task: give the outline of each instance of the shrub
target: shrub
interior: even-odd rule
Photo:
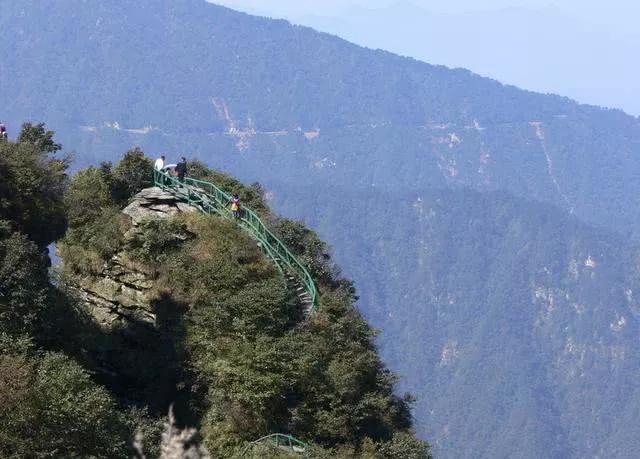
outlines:
[[[112,177],[110,164],[103,164],[100,168],[94,167],[90,167],[75,174],[65,195],[69,224],[71,228],[83,227],[89,224],[102,214],[103,210],[114,205],[112,197]]]
[[[136,148],[127,152],[116,166],[113,172],[114,180],[114,186],[113,195],[116,202],[124,202],[143,189],[153,186],[153,162],[150,158],[146,157],[141,149]]]
[[[185,242],[191,237],[183,223],[177,220],[155,219],[150,219],[143,222],[139,225],[138,229],[127,242],[126,248],[131,257],[150,265],[157,266],[161,264]]]
[[[0,456],[8,458],[38,457],[97,458],[128,457],[132,435],[124,416],[118,412],[114,403],[107,391],[94,384],[84,369],[61,354],[53,353],[38,354],[10,353],[4,352],[0,354],[0,417],[3,421],[0,425]]]

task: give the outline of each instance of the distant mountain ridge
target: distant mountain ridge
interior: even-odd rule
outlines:
[[[531,285],[519,281],[510,288],[511,268],[533,275],[549,260],[558,260],[550,288],[575,293],[588,288],[565,277],[568,258],[540,245],[547,258],[511,259],[507,252],[532,233],[551,240],[559,234],[565,247],[575,243],[574,224],[562,215],[567,213],[605,230],[587,229],[580,255],[587,259],[588,246],[602,240],[617,254],[632,250],[624,239],[635,237],[640,219],[640,121],[620,111],[580,105],[566,98],[523,91],[461,70],[452,70],[352,45],[341,39],[290,24],[242,14],[198,0],[155,1],[19,0],[4,6],[0,22],[0,85],[0,117],[13,128],[25,119],[46,119],[82,165],[112,159],[135,144],[152,155],[162,153],[200,158],[247,181],[261,181],[277,211],[306,219],[335,245],[339,263],[358,285],[363,313],[384,331],[380,339],[383,354],[420,399],[416,416],[422,432],[444,457],[476,457],[474,453],[513,455],[524,448],[523,457],[540,457],[544,450],[529,447],[549,442],[556,457],[596,454],[590,439],[602,435],[595,424],[577,430],[567,427],[590,416],[591,408],[617,405],[626,393],[634,410],[632,382],[639,366],[634,353],[626,352],[624,372],[615,367],[589,376],[598,389],[605,380],[621,390],[600,393],[598,401],[589,400],[595,392],[573,383],[561,386],[576,410],[557,412],[567,406],[532,395],[523,406],[513,397],[485,398],[486,406],[469,404],[459,385],[478,381],[478,393],[489,393],[495,385],[492,375],[504,370],[501,387],[510,386],[516,395],[532,389],[518,368],[534,368],[530,375],[553,374],[559,353],[545,348],[544,340],[529,342],[521,324],[532,324],[530,313],[515,314],[499,324],[477,320],[477,311],[490,310],[495,318],[511,306],[516,310],[532,308]],[[609,306],[599,303],[603,316],[580,315],[580,338],[593,347],[604,334],[600,317],[622,311],[630,331],[636,325],[618,285],[631,285],[632,268],[625,264],[598,281],[597,289],[617,291]],[[491,335],[493,349],[521,346],[519,354],[503,354],[500,360],[478,350],[472,379],[450,379],[458,366],[441,367],[435,358],[448,340],[480,347],[484,341],[465,339]],[[445,321],[449,336],[424,320],[447,309],[446,283],[450,282],[458,302],[474,303],[477,309],[453,309]],[[600,415],[633,452],[638,432],[633,423],[615,424],[618,411],[602,409]],[[504,262],[487,268],[498,296],[480,290],[482,259],[501,256]],[[554,324],[557,343],[577,335],[560,332],[578,319],[563,312]],[[615,333],[624,349],[632,349],[633,333]],[[435,230],[421,219],[433,210],[442,223]],[[531,432],[509,437],[530,417]],[[525,218],[534,200],[544,203],[532,219]],[[556,438],[546,439],[546,425],[558,426]],[[406,312],[402,321],[388,317],[393,308]],[[461,376],[469,374],[470,359],[459,366]],[[510,418],[500,416],[515,409],[523,415]],[[462,262],[468,258],[479,264],[472,268]],[[460,278],[450,265],[459,262]],[[509,198],[498,198],[495,192],[508,192]],[[412,348],[398,348],[410,341]]]
[[[201,151],[204,158],[211,146],[229,140],[223,150],[260,143],[260,133],[278,136],[277,142],[299,143],[298,133],[320,131],[320,137],[295,156],[304,169],[324,158],[324,150],[338,155],[346,162],[359,161],[353,151],[361,146],[355,136],[381,135],[380,148],[395,151],[393,155],[367,151],[371,165],[391,160],[411,163],[420,157],[417,175],[402,177],[400,182],[412,187],[435,168],[434,180],[443,185],[456,184],[480,188],[506,188],[515,193],[562,203],[548,172],[546,161],[537,161],[542,148],[530,123],[542,123],[549,153],[557,170],[558,179],[575,205],[577,214],[595,223],[615,223],[619,229],[633,230],[640,206],[627,207],[605,188],[602,202],[593,199],[593,183],[627,182],[637,196],[633,178],[640,167],[631,160],[640,143],[640,121],[619,111],[582,106],[562,97],[531,93],[476,76],[464,70],[453,70],[351,45],[337,38],[285,23],[249,16],[197,0],[178,0],[168,5],[148,0],[137,2],[134,9],[122,2],[22,1],[8,4],[0,21],[3,41],[12,44],[0,51],[0,59],[8,64],[0,68],[2,115],[15,126],[25,119],[46,118],[77,149],[82,163],[89,151],[99,158],[114,154],[109,146],[136,143],[155,149],[177,148]],[[454,133],[461,144],[440,152],[430,145]],[[404,130],[400,153],[386,139]],[[512,161],[536,160],[531,171]],[[612,153],[622,158],[616,164],[606,160]],[[71,25],[63,30],[56,25],[69,20]],[[243,170],[252,169],[253,164],[242,165]],[[586,194],[589,202],[577,202]]]
[[[621,108],[634,115],[640,114],[640,100],[637,96],[639,87],[634,77],[638,69],[635,62],[626,57],[635,53],[640,43],[640,37],[635,30],[625,26],[624,15],[619,3],[608,12],[617,18],[616,25],[606,24],[601,15],[584,14],[584,5],[569,5],[565,2],[547,5],[498,8],[484,3],[468,7],[465,13],[458,2],[453,5],[406,2],[395,2],[385,7],[353,6],[328,16],[308,15],[290,15],[293,22],[337,35],[364,46],[383,49],[429,62],[455,67],[467,68],[477,73],[536,91],[561,93],[583,102]]]

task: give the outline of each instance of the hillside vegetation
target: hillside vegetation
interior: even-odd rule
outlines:
[[[429,432],[434,432],[434,449],[455,457],[510,457],[515,450],[522,451],[519,457],[634,457],[640,446],[632,421],[640,405],[635,382],[640,375],[640,357],[636,340],[640,328],[638,247],[613,232],[588,225],[548,205],[517,199],[506,193],[479,194],[466,190],[422,190],[414,195],[377,195],[376,210],[388,219],[381,223],[373,213],[364,212],[356,219],[348,218],[355,210],[334,214],[329,210],[338,203],[325,202],[316,209],[328,219],[317,227],[349,225],[354,234],[370,233],[363,241],[343,243],[340,255],[354,260],[354,275],[379,287],[361,292],[361,303],[377,305],[371,320],[385,323],[384,334],[396,337],[386,343],[384,356],[400,373],[414,376],[402,379],[400,387],[413,393],[438,394],[435,398],[418,397],[416,413],[422,416]],[[384,287],[390,276],[403,287],[406,297],[398,302]],[[417,222],[413,226],[388,225],[409,216]],[[357,195],[341,192],[343,202],[355,202]],[[366,263],[370,259],[384,259],[384,264],[372,266]],[[384,240],[374,235],[386,232]]]
[[[17,143],[0,142],[0,420],[0,456],[10,458],[48,457],[127,457],[133,452],[131,440],[137,427],[151,426],[142,410],[120,407],[109,390],[95,382],[87,369],[77,359],[80,349],[69,338],[82,331],[84,318],[56,287],[50,283],[47,270],[50,263],[46,250],[48,244],[64,235],[67,218],[63,195],[68,181],[65,172],[68,161],[58,153],[59,146],[52,141],[53,134],[41,125],[26,125]]]
[[[194,172],[219,179],[251,201],[310,266],[322,291],[318,314],[305,319],[277,271],[247,235],[231,222],[190,212],[167,219],[148,218],[136,226],[120,211],[139,190],[150,185],[151,163],[139,149],[128,152],[118,164],[85,169],[68,179],[65,173],[67,161],[61,157],[50,133],[42,125],[26,126],[19,142],[0,143],[2,180],[1,208],[0,275],[0,375],[0,454],[4,457],[132,457],[135,432],[143,433],[144,447],[153,458],[158,452],[160,423],[173,404],[179,424],[198,427],[204,445],[214,457],[229,457],[242,451],[249,441],[273,432],[288,432],[310,443],[314,457],[430,458],[428,445],[412,436],[410,398],[394,395],[395,376],[382,366],[373,343],[374,333],[353,306],[355,292],[350,282],[337,276],[324,243],[298,222],[278,219],[269,213],[257,186],[247,187],[202,165],[194,165]],[[117,254],[130,277],[141,273],[149,280],[155,324],[149,325],[133,318],[109,328],[98,322],[78,292],[104,280],[103,270]],[[62,261],[57,284],[49,282],[45,246],[64,235],[58,244]],[[61,225],[45,227],[35,224],[45,216]]]

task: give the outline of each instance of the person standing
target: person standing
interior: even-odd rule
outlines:
[[[155,161],[154,168],[157,171],[162,171],[164,167],[165,160],[165,156],[163,154],[162,156],[161,156]]]
[[[177,165],[175,170],[180,182],[184,182],[184,176],[188,174],[187,169],[186,157],[182,157],[180,162]]]
[[[165,156],[163,155],[156,159],[156,160],[154,164],[154,170],[158,172],[163,172],[164,167],[165,163]],[[161,184],[162,185],[166,185],[166,177],[161,174],[155,174],[154,172],[154,178],[159,180]]]
[[[2,122],[0,122],[0,140],[7,140],[7,132],[6,125]]]
[[[232,213],[235,219],[240,219],[241,215],[241,203],[238,194],[234,194],[231,200],[231,207]]]

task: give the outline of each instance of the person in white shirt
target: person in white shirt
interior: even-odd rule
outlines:
[[[165,156],[163,155],[155,161],[154,168],[155,170],[159,171],[163,170],[164,166]]]

